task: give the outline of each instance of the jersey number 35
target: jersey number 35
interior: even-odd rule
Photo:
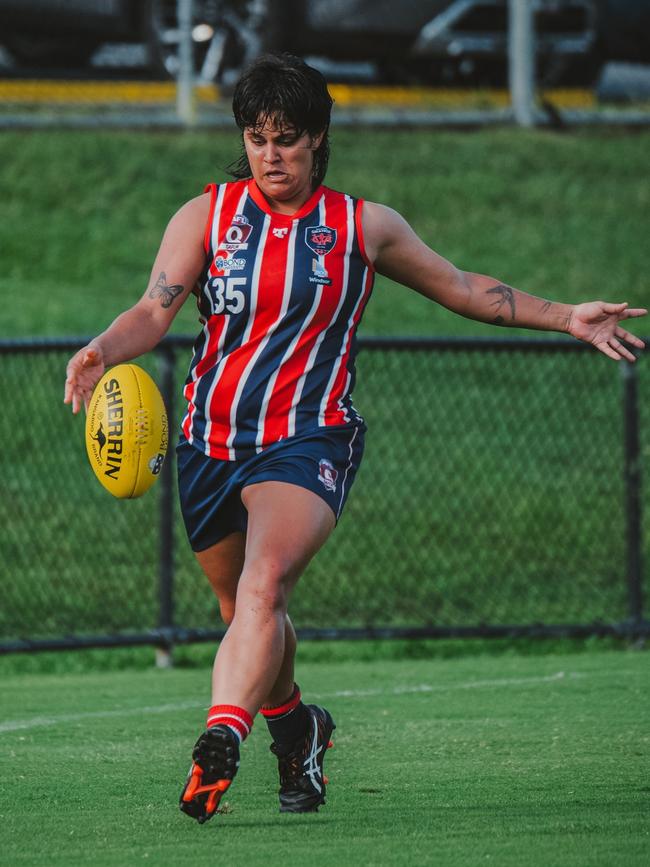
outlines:
[[[238,314],[243,310],[245,303],[245,296],[243,290],[236,287],[245,286],[246,282],[246,277],[213,277],[209,279],[207,287],[213,315],[218,315],[226,312],[230,314]]]

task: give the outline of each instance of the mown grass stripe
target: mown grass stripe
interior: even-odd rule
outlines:
[[[551,675],[516,678],[506,678],[483,680],[476,680],[447,684],[422,684],[397,686],[391,689],[378,688],[349,690],[342,690],[326,693],[315,692],[312,697],[318,700],[377,697],[474,689],[504,688],[554,683],[564,680],[583,678],[586,674],[574,673],[567,674],[561,671]],[[206,702],[194,701],[151,706],[94,711],[72,714],[42,716],[0,723],[0,734],[92,719],[100,719],[113,717],[134,716],[174,712],[203,707],[207,710]]]

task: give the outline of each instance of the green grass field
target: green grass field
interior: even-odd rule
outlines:
[[[309,647],[299,671],[306,699],[327,704],[338,723],[334,749],[328,753],[328,803],[317,815],[291,816],[277,813],[275,766],[261,719],[244,747],[240,773],[228,796],[228,810],[201,828],[178,811],[177,800],[195,738],[203,723],[208,693],[209,669],[141,670],[4,674],[0,739],[3,774],[0,814],[3,841],[0,862],[9,865],[177,865],[225,864],[244,867],[275,863],[313,863],[327,867],[403,865],[498,865],[502,867],[638,867],[645,866],[650,842],[647,691],[650,684],[646,653],[613,651],[525,656],[517,653],[449,658],[382,658],[382,650]]]

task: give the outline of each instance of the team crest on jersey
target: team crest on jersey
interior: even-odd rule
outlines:
[[[305,231],[305,244],[318,256],[324,256],[332,250],[336,243],[337,237],[337,233],[336,229],[321,225],[314,227],[307,227]]]
[[[338,472],[330,461],[326,459],[321,459],[319,462],[319,474],[318,478],[328,491],[335,491]]]
[[[247,241],[252,231],[253,227],[245,216],[241,214],[236,214],[233,218],[232,222],[225,234],[225,238],[220,248],[230,253],[247,249],[248,245]]]

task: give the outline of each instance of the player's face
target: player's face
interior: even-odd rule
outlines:
[[[312,194],[311,183],[314,154],[322,139],[322,134],[314,138],[306,133],[298,137],[293,128],[278,126],[273,120],[269,120],[260,128],[247,128],[244,132],[244,144],[253,176],[258,186],[275,210],[281,213],[292,213],[299,209]]]

